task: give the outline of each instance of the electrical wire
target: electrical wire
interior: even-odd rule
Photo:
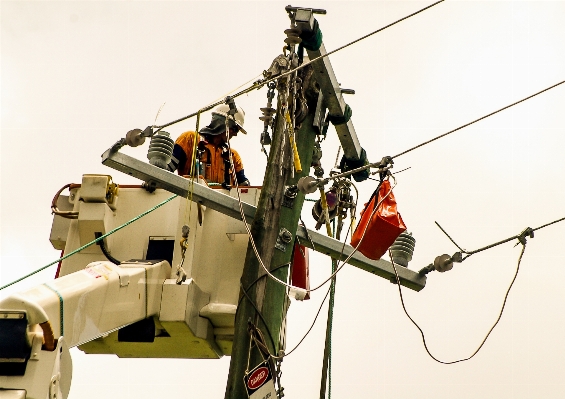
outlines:
[[[534,97],[540,94],[556,87],[564,83],[565,83],[565,80],[544,89],[536,93],[522,99],[488,114],[473,121],[463,125],[459,127],[420,144],[402,152],[392,157],[393,159],[419,148],[439,139],[473,124],[493,115],[507,109],[511,107]]]
[[[437,221],[435,223],[450,240],[461,252],[467,255],[460,260],[463,261],[468,258],[472,255],[497,246],[506,243],[515,239],[519,239],[519,243],[524,241],[527,235],[533,238],[533,232],[554,224],[565,220],[565,217],[551,222],[533,229],[529,227],[525,229],[519,234],[483,247],[472,251],[467,251],[461,248],[445,230],[441,227]]]
[[[300,65],[297,67],[286,72],[269,79],[256,81],[249,87],[231,96],[232,98],[236,98],[242,95],[261,88],[268,83],[294,73],[303,68],[311,64],[329,56],[341,50],[350,46],[403,21],[441,3],[446,0],[440,0],[409,15],[395,21],[364,36],[335,49]],[[195,116],[200,112],[208,111],[216,106],[224,103],[224,99],[210,104],[202,108],[198,111],[185,116],[163,125],[158,126],[154,125],[151,127],[157,129],[155,133],[164,128],[180,122]]]
[[[522,249],[519,257],[515,274],[506,292],[502,306],[498,317],[479,346],[469,357],[448,362],[440,360],[431,354],[426,342],[424,333],[422,329],[409,314],[406,308],[404,301],[400,284],[400,279],[390,249],[389,250],[389,254],[396,278],[396,283],[398,286],[399,293],[402,306],[405,313],[410,320],[416,327],[420,331],[425,349],[429,356],[434,360],[439,363],[448,365],[458,363],[469,360],[477,354],[484,345],[490,335],[501,319],[510,291],[517,277],[523,255],[525,250],[526,244],[522,242]]]
[[[248,236],[256,257],[266,274],[258,277],[249,287],[248,289],[255,284],[262,278],[268,275],[272,279],[280,283],[288,288],[297,288],[284,282],[273,275],[265,266],[259,254],[250,230],[248,226],[242,205],[237,178],[235,174],[235,168],[232,167],[232,174],[236,188],[238,203],[240,209],[240,213],[248,234]],[[269,355],[274,359],[281,359],[293,353],[301,344],[308,335],[314,326],[317,320],[323,306],[331,290],[331,285],[326,294],[310,327],[302,338],[292,350],[282,355],[274,355],[269,352]],[[244,295],[253,306],[266,327],[274,349],[275,346],[273,338],[266,322],[262,314],[249,296],[246,290],[241,285]],[[230,162],[233,166],[233,161],[231,151],[229,131],[226,136],[227,137],[228,151],[230,159]],[[324,285],[328,281],[333,279],[339,270],[337,270],[331,277],[315,289],[317,289]],[[283,266],[287,265],[285,264],[271,270],[274,271]],[[314,290],[306,290],[310,292]],[[355,187],[357,193],[357,188]]]
[[[18,279],[1,287],[0,288],[2,290],[23,280],[55,264],[66,259],[75,254],[94,244],[127,226],[143,217],[164,205],[178,196],[177,194],[172,196],[139,215],[119,226],[113,229],[107,233],[84,245],[71,252],[48,264]]]

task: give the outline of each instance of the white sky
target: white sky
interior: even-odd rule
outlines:
[[[48,241],[51,223],[50,202],[55,192],[66,183],[79,182],[83,173],[110,173],[119,184],[136,183],[131,178],[101,165],[100,154],[132,128],[151,125],[160,106],[166,102],[157,122],[162,123],[189,114],[260,74],[281,51],[289,22],[283,7],[289,2],[156,2],[55,2],[1,1],[1,258],[0,281],[3,285],[59,257]],[[330,57],[341,86],[357,90],[345,99],[353,109],[353,123],[371,161],[395,154],[565,79],[565,1],[448,1]],[[450,366],[436,364],[425,352],[418,332],[402,312],[395,285],[350,266],[338,275],[334,319],[332,393],[334,398],[355,397],[440,399],[455,398],[563,398],[565,391],[563,375],[565,299],[560,282],[565,276],[563,248],[565,222],[539,231],[527,246],[521,269],[500,323],[478,355],[472,361]],[[457,250],[433,223],[436,219],[464,248],[475,249],[565,216],[565,189],[561,186],[565,167],[565,89],[565,84],[522,104],[397,159],[395,169],[412,168],[400,174],[395,194],[404,220],[418,242],[410,267],[418,271],[438,255]],[[431,273],[426,289],[419,293],[404,290],[406,306],[425,332],[428,344],[435,356],[448,361],[471,355],[498,315],[505,292],[513,276],[520,248],[510,243],[474,256],[447,274]],[[119,397],[123,399],[223,397],[229,360],[130,360],[107,356],[87,356],[73,349],[74,375],[70,398]],[[318,16],[327,50],[333,49],[432,3],[423,1],[335,2],[305,2],[292,5],[327,9],[327,16]],[[301,347],[283,362],[283,384],[287,398],[318,398],[326,313],[325,306],[319,321]],[[257,119],[267,99],[264,89],[236,100],[246,111],[248,136],[238,136],[233,143],[244,159],[246,172],[253,184],[260,184],[266,161],[258,142],[263,123]],[[288,347],[293,347],[309,326],[325,293],[317,291],[309,302],[293,303],[289,312]],[[327,278],[330,260],[318,255],[310,261],[312,284]],[[332,167],[338,149],[333,128],[323,147],[325,171]],[[55,267],[3,292],[1,296],[53,278]],[[167,129],[175,137],[194,126],[194,119]],[[360,185],[362,206],[377,183],[369,181]],[[145,160],[146,146],[125,152]],[[306,204],[304,219],[311,226],[310,205]]]

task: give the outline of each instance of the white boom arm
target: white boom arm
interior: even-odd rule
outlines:
[[[11,296],[0,301],[0,399],[52,399],[66,398],[70,389],[71,363],[68,348],[85,343],[122,327],[155,315],[159,312],[162,288],[165,280],[171,272],[167,261],[156,262],[144,261],[124,263],[118,266],[109,261],[91,263],[87,268]]]

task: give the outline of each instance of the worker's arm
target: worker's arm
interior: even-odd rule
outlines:
[[[244,186],[248,186],[251,184],[245,175],[245,174],[242,161],[240,156],[239,155],[236,151],[232,149],[232,158],[238,185]]]
[[[179,144],[175,144],[172,155],[171,160],[168,165],[167,168],[170,172],[174,172],[178,169],[180,175],[186,166],[187,157],[185,152],[183,148]]]

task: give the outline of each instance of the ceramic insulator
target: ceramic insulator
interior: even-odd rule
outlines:
[[[412,258],[415,246],[415,240],[412,236],[412,233],[402,232],[390,248],[392,254],[393,260],[396,264],[406,267],[408,267],[408,263]]]
[[[170,134],[167,132],[161,131],[151,137],[151,139],[147,156],[149,160],[149,163],[160,168],[165,169],[170,161],[172,154],[174,145],[174,141],[170,138]]]

